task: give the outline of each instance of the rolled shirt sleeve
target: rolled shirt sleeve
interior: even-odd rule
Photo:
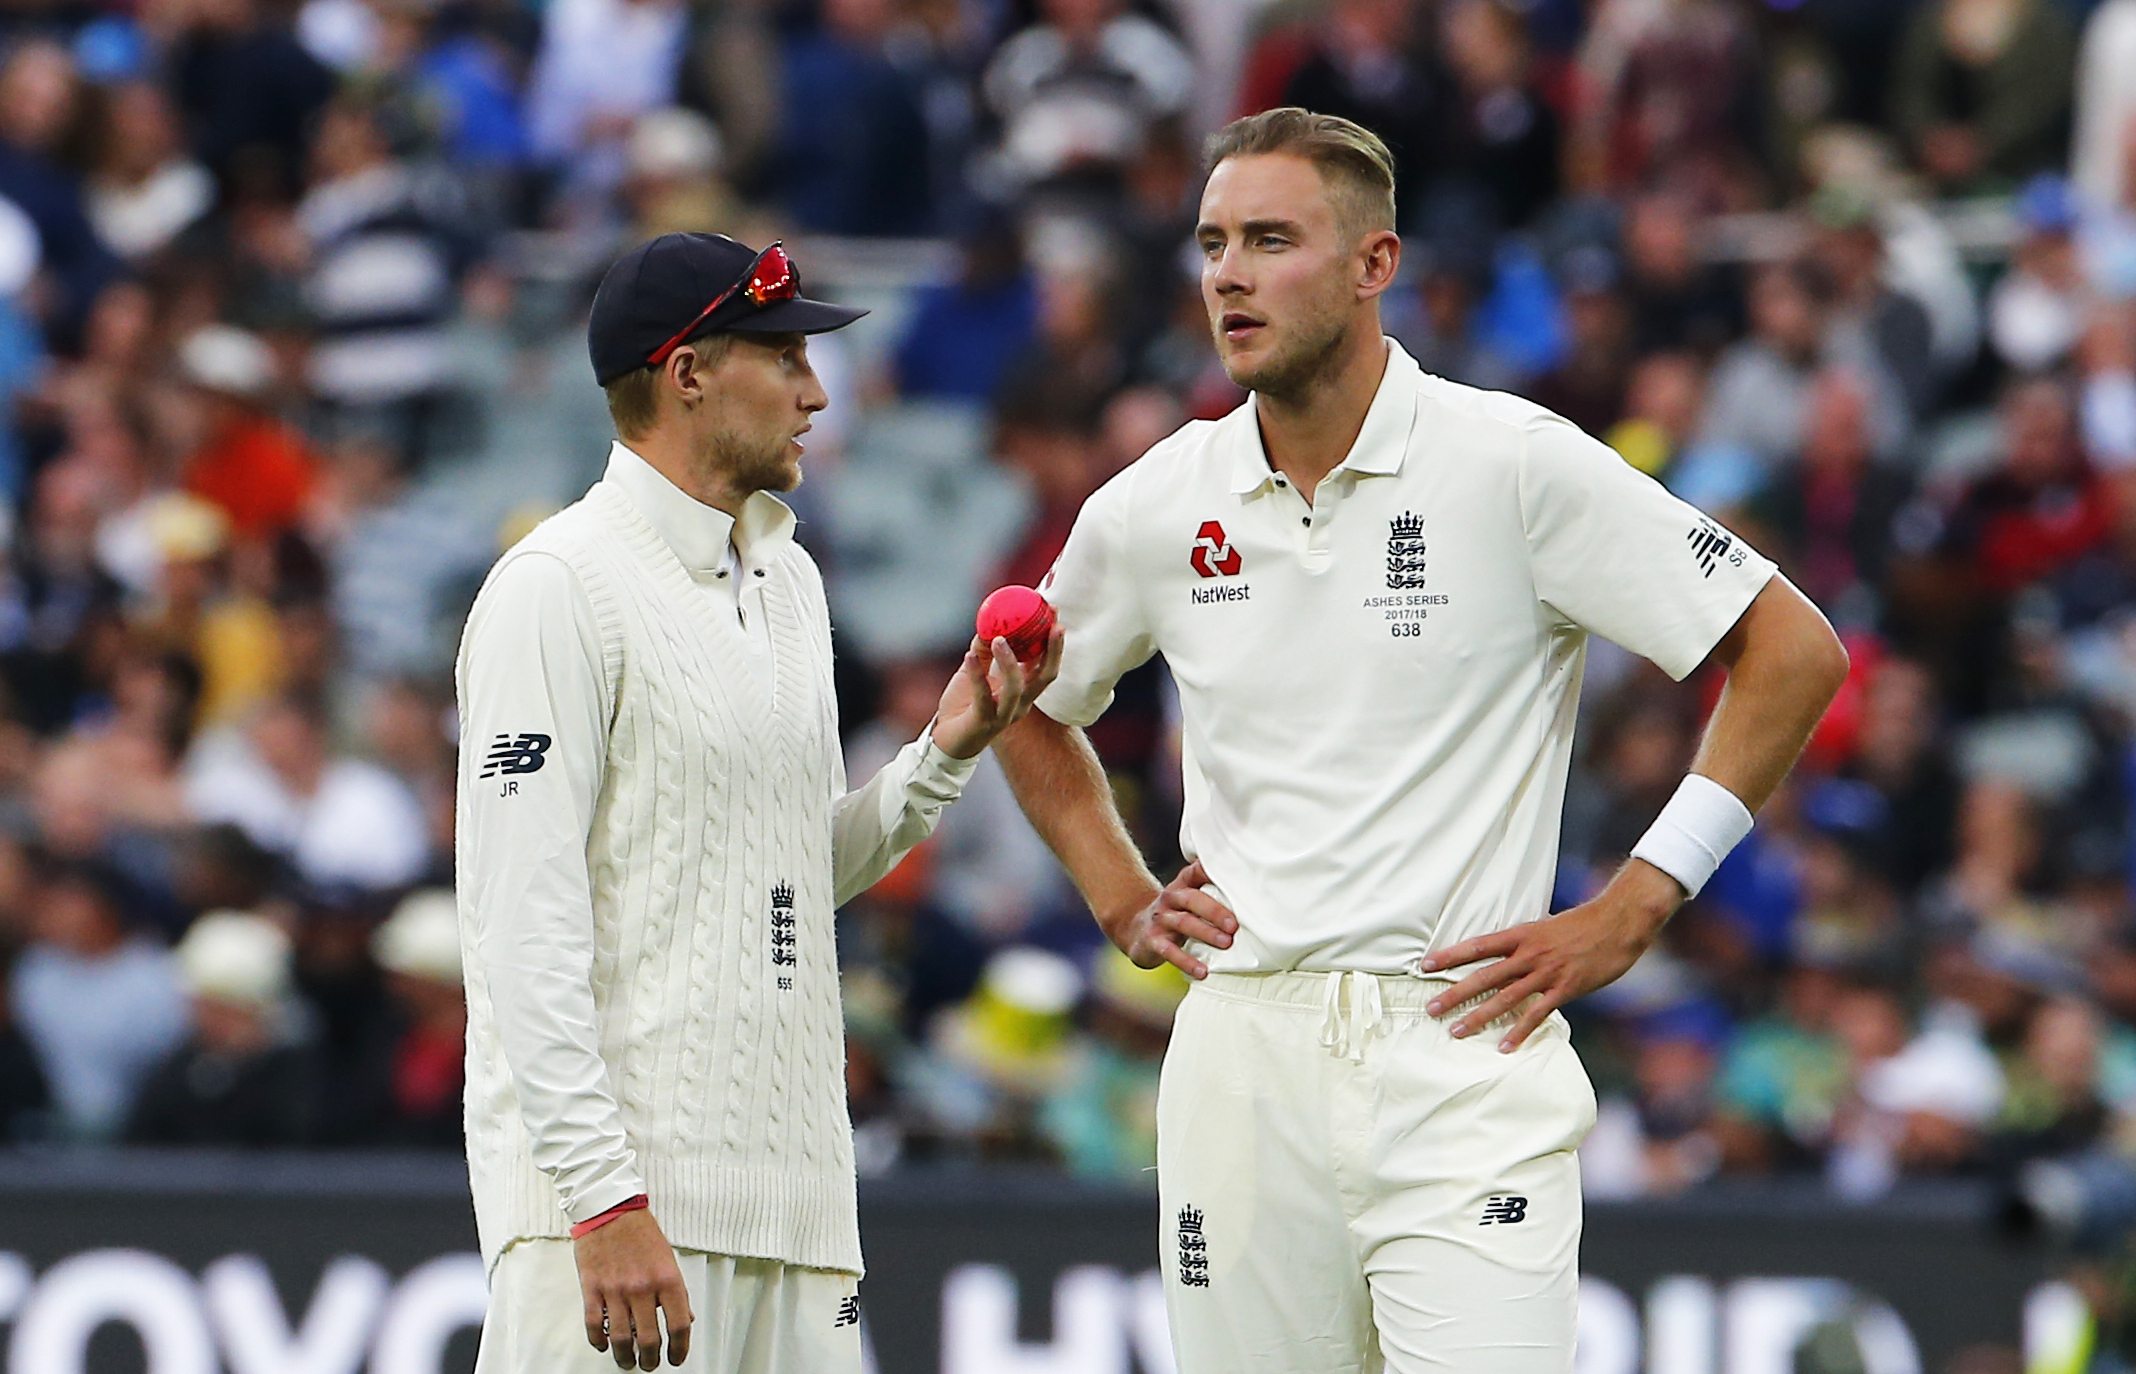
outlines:
[[[1537,596],[1567,622],[1607,638],[1651,660],[1679,681],[1697,668],[1775,574],[1775,565],[1741,539],[1637,470],[1609,448],[1555,415],[1530,421],[1520,472],[1520,500]]]
[[[866,783],[850,792],[845,791],[842,761],[838,767],[833,806],[834,902],[840,906],[870,888],[904,856],[932,833],[945,807],[958,798],[979,760],[950,757],[932,741],[932,724],[919,738],[903,748]]]
[[[546,554],[523,554],[500,568],[470,614],[460,656],[460,882],[471,894],[472,956],[479,966],[536,1165],[552,1179],[572,1223],[589,1219],[645,1190],[600,1047],[592,985],[594,922],[586,846],[604,769],[608,710],[599,633],[587,595],[567,565]]]

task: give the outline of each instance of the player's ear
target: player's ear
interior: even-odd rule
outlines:
[[[668,387],[685,408],[692,408],[704,399],[705,377],[704,361],[693,346],[685,344],[670,354],[663,367],[664,379]]]
[[[1392,285],[1399,267],[1401,246],[1398,236],[1392,230],[1375,230],[1367,233],[1359,244],[1358,267],[1358,287],[1361,299],[1380,295]]]

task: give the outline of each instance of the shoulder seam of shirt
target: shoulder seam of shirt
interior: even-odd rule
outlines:
[[[1547,610],[1549,616],[1562,626],[1576,624],[1564,611],[1543,596],[1535,571],[1536,552],[1529,520],[1526,486],[1533,433],[1538,422],[1552,420],[1562,424],[1571,424],[1539,405],[1536,414],[1519,426],[1519,449],[1514,465],[1516,508],[1523,535],[1524,563],[1532,600],[1537,607]]]
[[[556,550],[544,547],[528,547],[528,539],[522,539],[499,557],[486,579],[493,583],[513,564],[529,559],[545,559],[563,570],[582,594],[586,594],[584,582],[568,557]]]
[[[494,582],[511,564],[525,559],[542,558],[561,568],[584,603],[595,632],[596,670],[599,674],[601,698],[611,725],[617,705],[616,672],[611,666],[611,656],[620,663],[622,652],[622,629],[620,625],[611,626],[592,590],[572,560],[561,551],[546,547],[528,547],[536,536],[532,532],[501,555],[487,582]],[[611,655],[611,629],[614,634],[615,653]]]

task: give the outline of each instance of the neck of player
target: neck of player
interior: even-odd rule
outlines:
[[[1310,503],[1319,482],[1347,457],[1361,430],[1387,366],[1388,350],[1375,312],[1348,331],[1324,367],[1291,394],[1255,393],[1256,416],[1267,460]]]
[[[743,506],[755,489],[736,482],[733,471],[709,457],[703,439],[681,424],[661,424],[628,442],[631,448],[674,486],[704,505],[711,506],[738,520]]]

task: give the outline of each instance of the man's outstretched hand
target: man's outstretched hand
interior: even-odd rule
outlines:
[[[1150,969],[1168,961],[1196,980],[1207,977],[1208,967],[1184,949],[1185,940],[1195,939],[1220,949],[1229,947],[1238,928],[1236,917],[1227,907],[1199,889],[1209,880],[1198,860],[1187,865],[1153,900],[1108,925],[1105,932],[1136,965]]]
[[[626,1212],[573,1241],[583,1299],[586,1334],[594,1349],[611,1352],[619,1369],[656,1370],[662,1354],[661,1317],[665,1318],[667,1355],[672,1366],[681,1367],[688,1354],[693,1317],[689,1297],[673,1250],[649,1210]]]
[[[1010,649],[1006,639],[997,638],[990,644],[975,637],[956,673],[940,698],[933,734],[935,744],[953,758],[974,758],[1011,724],[1022,718],[1059,673],[1064,634],[1057,625],[1049,636],[1043,656],[1034,664],[1021,663]]]
[[[1457,944],[1426,956],[1420,965],[1425,972],[1445,971],[1486,960],[1496,961],[1472,973],[1428,1004],[1430,1014],[1442,1017],[1468,1001],[1491,991],[1496,994],[1455,1021],[1451,1034],[1464,1038],[1519,1008],[1520,1016],[1499,1045],[1505,1053],[1514,1050],[1558,1007],[1614,981],[1636,963],[1686,896],[1676,880],[1641,860],[1631,860],[1595,899],[1550,917]]]

